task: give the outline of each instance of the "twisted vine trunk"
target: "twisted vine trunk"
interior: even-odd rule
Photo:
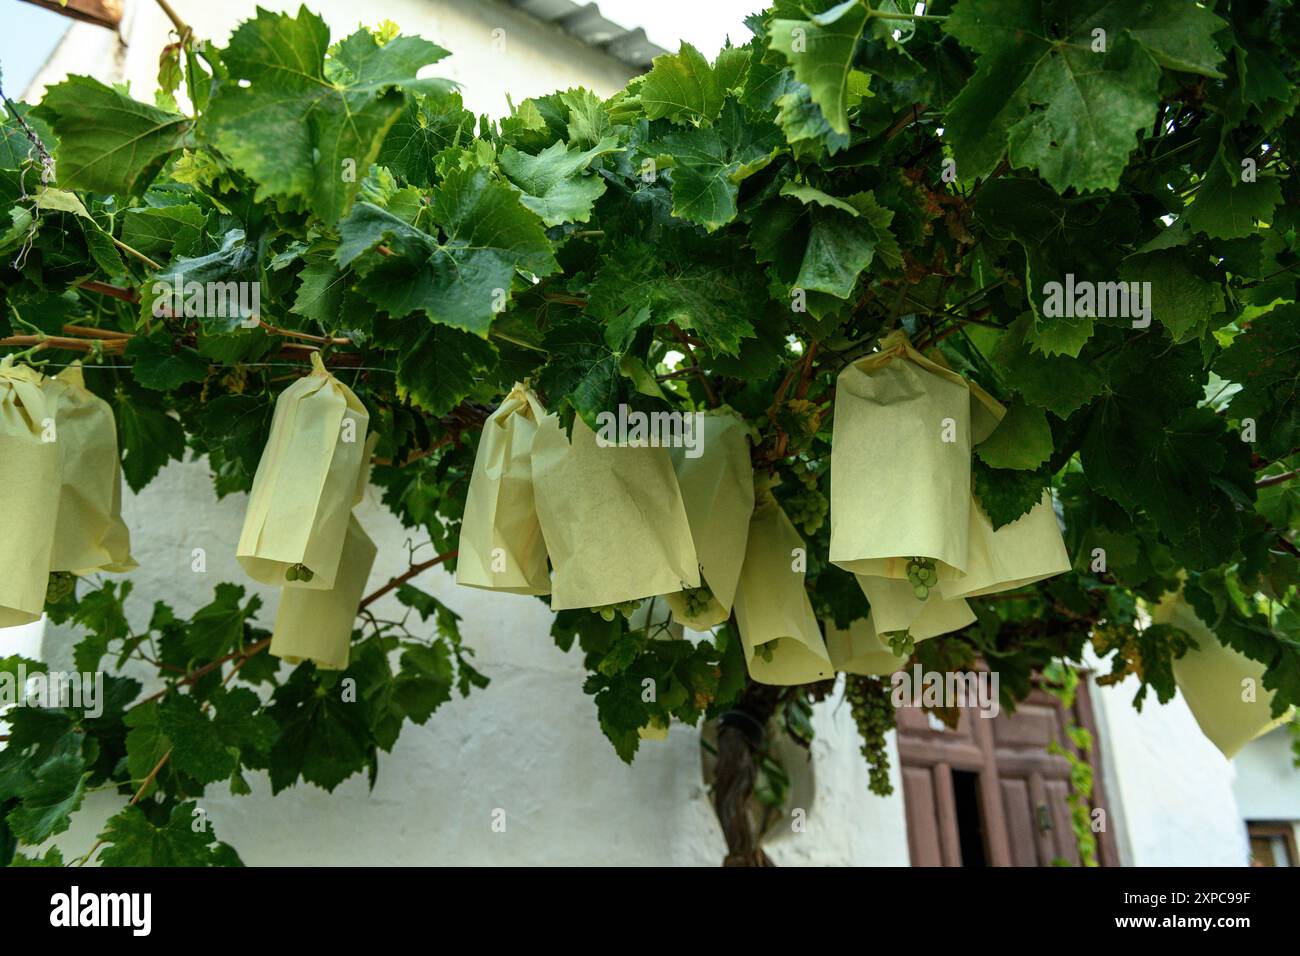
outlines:
[[[748,681],[735,708],[720,719],[717,742],[717,758],[713,794],[715,812],[719,820],[728,849],[723,866],[774,866],[761,847],[761,836],[749,811],[750,801],[754,789],[760,756],[765,746],[765,727],[776,711],[786,689]]]

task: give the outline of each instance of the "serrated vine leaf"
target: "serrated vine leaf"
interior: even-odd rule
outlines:
[[[222,59],[234,82],[222,84],[209,106],[205,121],[217,146],[258,184],[257,196],[296,198],[308,202],[325,221],[333,223],[347,211],[368,168],[378,155],[386,134],[407,102],[397,87],[418,88],[416,72],[447,55],[438,45],[415,37],[398,37],[381,46],[367,30],[358,31],[331,49],[326,22],[303,8],[297,17],[261,10],[234,33]]]
[[[152,822],[138,806],[128,806],[109,820],[99,838],[106,843],[98,858],[103,866],[143,866],[151,867],[174,866],[190,867],[197,866],[228,865],[238,859],[212,845],[216,841],[209,825],[195,826],[196,805],[192,800],[175,805],[165,823],[159,825]]]
[[[1047,462],[1053,449],[1052,434],[1044,411],[1031,405],[1016,402],[1007,407],[1006,414],[992,434],[975,448],[975,452],[985,464],[997,469],[1034,470]]]
[[[8,814],[7,823],[17,838],[28,844],[39,844],[68,828],[71,815],[80,807],[85,791],[85,769],[80,758],[69,753],[57,757],[42,765],[36,773],[34,783],[25,792],[20,804]]]
[[[341,241],[335,256],[341,266],[353,266],[362,277],[357,287],[369,300],[395,318],[419,311],[433,321],[485,336],[493,319],[511,301],[516,273],[523,270],[543,277],[558,268],[539,218],[520,203],[517,192],[492,179],[485,170],[451,172],[431,198],[430,219],[440,228],[437,237],[412,226],[393,214],[369,203],[361,203],[340,225]],[[385,256],[372,251],[385,242],[391,254]]]
[[[140,194],[162,165],[186,143],[193,124],[187,117],[140,102],[87,76],[74,76],[48,89],[37,113],[49,123],[58,139],[57,162],[58,180],[61,186],[105,193]]]
[[[723,104],[723,92],[710,64],[697,49],[684,41],[678,54],[665,54],[655,58],[653,67],[640,85],[640,101],[647,117],[654,119],[666,118],[679,123],[689,122],[706,123],[716,118]]]
[[[786,184],[779,197],[758,208],[752,217],[751,238],[758,260],[770,264],[776,275],[787,287],[826,293],[840,299],[849,298],[861,273],[878,259],[885,269],[898,267],[902,255],[889,227],[894,213],[880,206],[870,192],[839,198],[811,187]]]
[[[964,179],[988,175],[1005,153],[1013,167],[1033,169],[1057,191],[1113,188],[1137,142],[1137,132],[1152,125],[1158,100],[1159,66],[1137,40],[1122,29],[1126,19],[1120,18],[1106,34],[1104,50],[1094,48],[1097,23],[1092,10],[1063,11],[1060,16],[1035,0],[960,0],[943,28],[979,55],[975,74],[950,106],[946,129],[952,142],[959,173]]]
[[[715,127],[670,132],[647,148],[652,153],[665,155],[671,162],[673,214],[713,231],[732,221],[736,217],[739,186],[744,180],[765,168],[774,158],[782,145],[776,127],[755,126],[747,122],[743,108],[729,100]]]
[[[807,85],[812,102],[820,109],[831,129],[840,134],[848,133],[847,100],[847,83],[855,48],[868,20],[867,6],[859,0],[846,1],[804,20],[774,18],[767,25],[769,48],[783,57],[798,81]]]
[[[586,222],[590,217],[593,204],[605,191],[605,182],[599,175],[587,172],[591,164],[598,157],[620,150],[616,137],[606,137],[587,150],[570,148],[561,142],[556,142],[534,157],[508,145],[500,156],[501,167],[507,176],[522,192],[521,203],[540,217],[547,227],[569,222]]]

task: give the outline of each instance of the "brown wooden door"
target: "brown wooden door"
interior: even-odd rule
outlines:
[[[1057,698],[1036,688],[1013,714],[984,719],[972,708],[963,713],[956,729],[950,729],[918,707],[897,710],[898,740],[911,861],[915,866],[1046,866],[1060,859],[1078,866],[1079,856],[1067,799],[1070,792],[1070,763],[1063,757],[1046,751],[1053,740],[1077,754],[1065,730],[1071,722],[1090,731],[1094,739],[1089,759],[1095,771],[1091,806],[1106,811],[1100,773],[1099,745],[1086,682],[1081,681],[1072,712],[1068,715]],[[1103,818],[1107,827],[1097,835],[1099,864],[1118,865],[1108,818]]]

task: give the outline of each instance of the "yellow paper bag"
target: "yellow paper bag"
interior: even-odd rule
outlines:
[[[795,555],[803,556],[804,542],[773,496],[767,478],[755,481],[755,506],[750,525],[744,561],[733,604],[750,677],[759,682],[777,685],[796,685],[833,677],[834,670],[804,584],[805,574]]]
[[[962,574],[943,567],[939,574],[939,589],[945,598],[971,597],[1011,590],[1070,570],[1070,563],[1049,491],[1044,490],[1042,498],[1028,513],[996,530],[978,502],[973,499],[970,510],[969,558],[967,572]]]
[[[881,350],[848,366],[837,378],[831,470],[831,561],[853,573],[905,579],[908,559],[921,556],[964,572],[967,558],[971,490],[972,406],[966,380],[914,351],[902,333],[893,333],[881,342]]]
[[[996,530],[980,504],[973,497],[969,513],[969,546],[967,564],[964,574],[946,566],[938,569],[939,587],[945,598],[977,596],[1011,590],[1070,570],[1070,563],[1049,491],[1045,490],[1039,503],[1018,519]],[[993,426],[987,430],[990,435],[1006,414],[1006,409],[975,383],[967,382],[971,394],[973,419],[983,414]],[[974,439],[977,444],[986,437],[977,427]]]
[[[881,635],[908,630],[915,642],[959,630],[975,622],[976,616],[964,599],[948,599],[933,588],[924,600],[917,598],[910,583],[905,580],[857,575],[858,583],[871,606],[871,617],[875,628]]]
[[[697,591],[681,591],[666,597],[675,619],[695,630],[706,630],[726,621],[730,614],[744,557],[750,520],[754,507],[753,477],[746,423],[729,408],[703,414],[697,457],[690,457],[686,448],[674,447],[670,453],[677,476],[701,571],[702,588]]]
[[[571,443],[553,414],[541,420],[532,446],[532,476],[538,518],[553,568],[551,609],[587,608],[621,603],[699,586],[698,561],[673,467],[665,447],[598,446],[596,434],[579,419],[574,422]]]
[[[1266,666],[1221,643],[1179,592],[1168,592],[1151,612],[1152,622],[1172,625],[1184,630],[1197,642],[1198,647],[1173,660],[1173,673],[1179,689],[1203,733],[1230,760],[1245,744],[1290,720],[1295,708],[1278,718],[1270,716],[1274,691],[1264,689],[1263,680]]]
[[[855,620],[847,630],[837,629],[830,620],[826,622],[826,645],[833,667],[836,671],[866,676],[886,676],[899,670],[905,666],[909,658],[895,654],[875,630],[871,615]]]
[[[5,494],[4,522],[0,532],[0,628],[38,621],[43,613],[59,506],[61,462],[56,436],[57,396],[42,390],[43,375],[27,366],[15,366],[11,355],[0,361],[0,487]]]
[[[97,571],[126,572],[138,567],[130,553],[129,532],[121,516],[121,472],[114,415],[109,404],[85,388],[82,368],[75,363],[53,378],[45,378],[42,389],[55,399],[56,443],[60,452],[62,480],[50,570],[87,574]]]
[[[667,739],[669,734],[669,726],[666,724],[662,724],[652,721],[638,729],[638,735],[641,740],[663,741]]]
[[[351,639],[358,610],[377,552],[376,547],[355,516],[350,515],[333,588],[327,590],[287,587],[282,589],[269,652],[293,664],[309,659],[322,669],[343,670],[348,667]]]
[[[353,392],[326,370],[317,353],[312,353],[313,372],[286,388],[277,401],[269,438],[255,475],[237,551],[237,559],[251,577],[266,584],[327,590],[333,586],[365,450],[368,414]]]
[[[470,481],[459,540],[456,576],[457,584],[521,594],[537,595],[550,593],[547,553],[536,511],[533,488],[531,458],[534,435],[545,413],[532,390],[518,383],[484,425]]]

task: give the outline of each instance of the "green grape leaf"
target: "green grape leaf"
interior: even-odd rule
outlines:
[[[57,846],[50,846],[42,856],[36,857],[30,857],[16,852],[13,858],[7,865],[11,867],[57,867],[61,868],[66,865],[61,852]]]
[[[535,214],[520,204],[518,195],[508,186],[492,181],[486,169],[451,172],[434,193],[429,212],[442,233],[440,238],[412,226],[381,208],[362,201],[340,225],[341,240],[335,257],[341,266],[354,266],[362,276],[357,287],[368,299],[395,318],[419,311],[435,322],[455,326],[485,338],[492,319],[510,303],[515,272],[523,270],[543,277],[558,268],[542,226]],[[391,255],[365,255],[382,243],[388,243]]]
[[[98,671],[102,656],[107,653],[111,642],[126,639],[130,634],[130,627],[125,614],[123,604],[133,585],[129,580],[116,583],[110,581],[99,588],[85,593],[78,601],[72,618],[74,622],[84,627],[87,632],[74,648],[74,662],[78,670],[85,673]]]
[[[211,715],[205,712],[195,698],[188,694],[173,694],[164,698],[160,704],[158,714],[158,729],[172,742],[171,761],[177,770],[202,784],[207,784],[229,778],[238,766],[237,751],[232,753],[221,739]]]
[[[1045,6],[1037,0],[960,0],[944,24],[945,30],[979,54],[976,72],[949,107],[944,134],[952,143],[958,174],[965,180],[988,175],[1006,153],[1013,167],[1033,169],[1060,194],[1072,187],[1079,190],[1114,188],[1137,142],[1137,131],[1151,126],[1159,99],[1160,69],[1148,52],[1126,32],[1110,29],[1103,52],[1094,52],[1094,10],[1065,11]]]
[[[471,394],[483,374],[497,364],[497,350],[494,344],[475,335],[449,326],[432,324],[419,315],[404,320],[383,322],[376,328],[375,343],[380,346],[397,348],[396,383],[399,397],[410,401],[433,416],[444,415]]]
[[[571,408],[593,432],[599,428],[597,417],[601,411],[614,411],[620,403],[629,402],[632,390],[630,380],[624,377],[620,368],[620,354],[608,348],[603,331],[598,323],[583,318],[557,324],[546,336],[545,345],[549,354],[549,361],[542,371],[539,384],[548,397],[550,411],[561,414],[561,422],[567,426],[569,422],[566,406]]]
[[[1283,458],[1300,445],[1300,306],[1289,303],[1253,320],[1246,331],[1240,333],[1214,363],[1218,375],[1243,386],[1231,399],[1230,412],[1238,421],[1254,419],[1259,453],[1269,459]]]
[[[185,634],[185,646],[194,657],[205,660],[214,660],[234,649],[244,636],[245,621],[255,615],[262,603],[260,596],[254,595],[241,607],[245,591],[243,586],[225,582],[216,585],[213,601],[196,612],[191,618]]]
[[[1211,317],[1223,309],[1223,293],[1218,285],[1199,276],[1193,269],[1194,259],[1184,249],[1171,249],[1132,256],[1123,263],[1120,276],[1123,281],[1149,283],[1151,318],[1164,326],[1177,344],[1201,337],[1209,327]]]
[[[303,256],[303,266],[298,275],[300,282],[290,311],[318,324],[324,330],[336,330],[349,327],[363,303],[358,295],[351,290],[352,277],[349,272],[339,269],[333,259],[333,249],[328,247],[310,248]]]
[[[1017,400],[1009,405],[1005,416],[989,437],[975,447],[975,452],[984,463],[995,469],[1034,470],[1048,461],[1053,451],[1052,433],[1044,410]]]
[[[608,111],[599,96],[583,87],[568,90],[558,95],[559,101],[568,109],[567,132],[570,147],[585,149],[593,148],[613,132],[613,126]]]
[[[996,356],[999,365],[1006,370],[1008,381],[1028,403],[1045,408],[1060,418],[1066,418],[1102,392],[1105,386],[1104,376],[1090,363],[1065,357],[1042,355],[1025,338],[1032,328],[1033,318],[1027,313],[1012,324],[998,346]]]
[[[69,828],[71,815],[80,807],[85,791],[86,775],[81,757],[71,754],[62,754],[41,765],[36,771],[34,782],[24,793],[18,806],[7,815],[7,822],[16,837],[24,843],[35,845]]]
[[[217,488],[219,496],[235,491],[250,491],[270,427],[274,406],[273,398],[265,393],[255,394],[226,394],[218,396],[205,406],[205,413],[200,421],[201,430],[198,443],[209,455],[210,463],[219,477]]]
[[[155,701],[148,701],[133,708],[124,716],[124,723],[128,729],[125,739],[128,772],[133,780],[140,781],[139,787],[172,750],[172,742],[162,731],[159,718],[159,704]],[[147,797],[158,787],[156,777],[143,792],[142,796]]]
[[[167,159],[187,144],[193,123],[185,116],[133,100],[121,92],[86,76],[73,76],[48,89],[36,114],[49,123],[58,139],[57,168],[59,185],[109,194],[140,195]]]
[[[993,468],[984,463],[983,459],[977,458],[972,463],[972,473],[974,494],[995,529],[1003,527],[1026,514],[1042,500],[1043,491],[1051,482],[1051,472],[1048,466],[1033,470]]]
[[[126,210],[122,218],[122,241],[143,254],[157,259],[172,256],[194,256],[200,251],[208,225],[209,216],[195,202],[156,207],[145,206]]]
[[[1248,467],[1248,447],[1228,432],[1225,422],[1209,408],[1194,406],[1200,395],[1200,356],[1195,342],[1173,348],[1147,335],[1122,352],[1111,372],[1110,390],[1096,401],[1080,451],[1085,473],[1092,488],[1123,506],[1131,515],[1145,513],[1169,542],[1176,560],[1197,571],[1231,559],[1241,527],[1241,506],[1254,498],[1253,476]]]
[[[712,349],[727,355],[737,355],[742,340],[754,334],[751,318],[758,310],[763,280],[750,259],[693,243],[654,247],[630,241],[617,247],[599,266],[589,292],[587,312],[607,322],[629,310],[635,313],[646,307],[655,323],[676,322],[680,327],[694,329]]]
[[[678,54],[664,54],[654,58],[653,67],[640,84],[640,102],[646,116],[652,120],[666,118],[676,123],[707,123],[716,119],[723,105],[723,92],[711,66],[699,51],[688,43],[683,42]]]
[[[360,30],[330,48],[326,22],[303,8],[297,17],[260,10],[235,31],[221,57],[231,80],[219,85],[203,119],[213,140],[234,165],[248,173],[257,183],[257,200],[280,197],[303,199],[326,222],[333,223],[346,213],[369,166],[376,160],[386,135],[405,105],[405,96],[394,87],[423,91],[431,85],[415,79],[418,70],[448,55],[445,50],[422,38],[399,36],[381,45],[368,30]]]
[[[1182,3],[1177,0],[1147,0],[1135,4],[1127,0],[1112,0],[1094,15],[1095,22],[1120,22],[1157,62],[1170,69],[1221,79],[1225,76],[1217,67],[1224,59],[1224,54],[1214,39],[1214,35],[1229,25],[1203,5]]]
[[[555,226],[568,222],[586,222],[590,217],[593,204],[605,191],[605,182],[599,175],[587,173],[591,163],[599,157],[620,150],[617,139],[608,136],[586,151],[567,147],[563,142],[556,142],[534,157],[507,145],[500,156],[500,166],[507,176],[522,192],[521,203],[540,217],[546,226]]]
[[[1269,174],[1260,175],[1254,182],[1241,182],[1227,173],[1220,161],[1212,163],[1186,212],[1186,222],[1195,231],[1204,233],[1211,238],[1227,240],[1255,235],[1257,231],[1256,223],[1272,224],[1275,209],[1283,201],[1280,180]]]
[[[759,207],[751,216],[751,241],[759,261],[770,263],[776,276],[789,288],[800,288],[848,299],[860,275],[878,256],[887,268],[896,268],[902,261],[900,249],[889,228],[894,213],[878,204],[870,191],[840,199],[813,188],[786,183],[778,198]]]
[[[344,700],[342,687],[318,686],[311,674],[313,668],[299,667],[294,670],[289,680],[276,690],[268,713],[280,728],[280,733],[270,751],[270,773],[273,793],[277,793],[294,784],[299,777],[328,791],[332,791],[347,778],[367,767],[371,760],[371,739],[367,721],[361,708]]]
[[[770,50],[784,58],[797,80],[807,86],[813,103],[817,105],[832,129],[841,135],[848,132],[847,104],[849,75],[855,49],[868,20],[867,6],[859,0],[846,1],[807,19],[773,19],[767,23],[767,40]]]
[[[1025,261],[1024,283],[1035,319],[1026,332],[1026,339],[1043,354],[1077,356],[1092,336],[1102,306],[1094,304],[1091,315],[1077,307],[1079,296],[1071,290],[1088,286],[1096,290],[1096,299],[1107,302],[1107,311],[1131,312],[1129,301],[1120,286],[1121,245],[1137,234],[1137,214],[1125,196],[1103,201],[1080,199],[1064,200],[1035,180],[1005,178],[989,182],[982,190],[976,206],[977,217],[994,237],[1015,241],[1023,250]]]
[[[214,847],[215,838],[207,824],[196,826],[198,805],[191,800],[174,805],[166,823],[160,826],[154,823],[139,806],[129,805],[108,820],[98,838],[105,843],[98,860],[103,866],[184,867],[226,865],[238,860],[230,849],[221,844]]]
[[[445,150],[467,145],[474,140],[476,122],[473,114],[464,109],[460,92],[451,92],[409,96],[407,104],[385,137],[377,162],[391,169],[408,183],[423,187],[433,184],[436,157]]]
[[[431,645],[404,644],[401,658],[401,672],[395,681],[395,694],[404,714],[417,724],[423,725],[440,706],[451,699],[454,675],[451,654],[446,643],[440,641]]]
[[[131,370],[137,382],[144,387],[160,391],[171,391],[187,383],[203,382],[208,373],[208,360],[193,349],[179,344],[173,345],[173,337],[164,330],[152,335],[137,334],[128,342],[124,354],[131,362]]]
[[[673,214],[702,226],[711,232],[732,221],[736,217],[739,185],[747,178],[763,169],[773,160],[781,146],[780,136],[775,126],[748,123],[743,107],[729,99],[716,126],[705,129],[673,130],[647,147],[649,152],[669,158],[671,163]]]

